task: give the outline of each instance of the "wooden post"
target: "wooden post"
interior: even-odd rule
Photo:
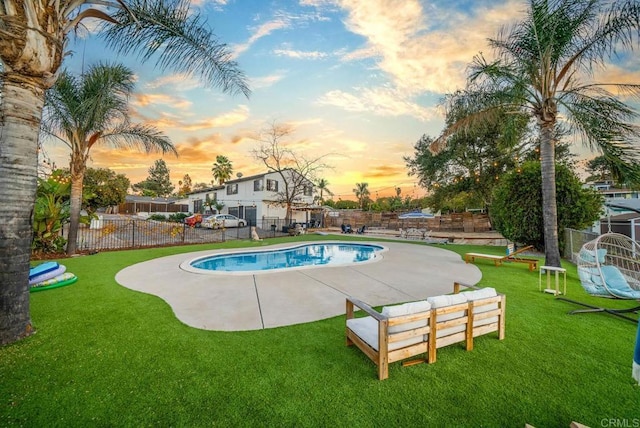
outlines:
[[[388,370],[389,366],[388,357],[388,321],[385,319],[379,321],[379,326],[378,339],[379,343],[378,356],[378,376],[380,380],[388,379]]]

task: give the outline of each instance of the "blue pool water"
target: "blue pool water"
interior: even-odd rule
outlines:
[[[370,261],[375,259],[377,254],[385,248],[378,245],[345,243],[325,243],[321,244],[310,244],[274,250],[246,252],[208,256],[193,260],[188,264],[194,268],[212,271],[235,272],[266,271],[278,269],[295,268],[309,266],[332,265],[342,265]]]

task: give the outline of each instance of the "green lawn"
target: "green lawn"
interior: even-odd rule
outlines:
[[[630,376],[636,325],[606,314],[566,315],[574,306],[538,291],[538,272],[529,272],[525,264],[507,264],[497,268],[489,261],[477,261],[484,275],[480,285],[490,286],[507,295],[505,341],[496,340],[496,333],[478,338],[471,353],[460,344],[438,350],[438,362],[407,367],[392,363],[389,380],[377,381],[375,366],[356,348],[344,346],[344,316],[306,324],[252,332],[211,332],[187,327],[174,317],[170,307],[159,298],[125,289],[114,282],[115,273],[128,265],[161,256],[210,248],[249,246],[250,242],[229,242],[225,244],[100,253],[61,261],[81,279],[75,285],[31,294],[32,319],[38,333],[18,343],[0,348],[0,426],[366,426],[466,426],[561,427],[577,421],[590,426],[636,426],[640,421],[640,389]],[[568,263],[568,298],[629,308],[633,302],[590,298],[580,287],[575,267]],[[462,254],[471,251],[501,253],[501,248],[450,245],[443,248]],[[262,241],[259,245],[296,240],[296,237]],[[353,239],[357,237],[335,236],[331,239]],[[611,425],[610,419],[629,425]],[[303,239],[321,239],[316,234]]]

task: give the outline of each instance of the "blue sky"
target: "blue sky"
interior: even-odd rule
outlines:
[[[321,174],[338,198],[351,199],[356,182],[367,182],[373,196],[389,195],[399,185],[403,195],[423,196],[426,192],[416,185],[416,178],[408,176],[403,156],[413,156],[413,145],[424,133],[437,137],[443,127],[443,118],[437,102],[447,93],[463,87],[465,67],[477,52],[490,53],[486,39],[495,36],[499,28],[522,16],[526,4],[520,0],[297,0],[279,1],[245,0],[199,0],[191,5],[208,19],[209,24],[222,41],[228,44],[235,58],[248,77],[253,92],[250,98],[224,95],[218,90],[204,87],[191,77],[154,69],[152,62],[141,66],[134,57],[120,57],[107,50],[99,37],[91,36],[71,41],[72,54],[63,65],[73,73],[80,73],[83,67],[102,61],[119,61],[130,67],[137,75],[136,93],[131,100],[131,113],[136,120],[157,126],[171,138],[181,156],[164,156],[175,184],[188,172],[194,182],[210,182],[212,165],[217,155],[225,155],[233,162],[234,171],[249,175],[265,171],[251,156],[251,149],[257,145],[255,138],[274,121],[292,126],[293,132],[287,142],[293,150],[311,158],[326,155],[325,161],[332,166]],[[127,175],[133,183],[143,180],[149,168],[159,156],[93,147],[90,166],[106,167]],[[616,76],[616,80],[637,79],[638,59],[633,55],[606,72]],[[46,150],[59,166],[66,166],[68,155],[64,147],[51,144]]]

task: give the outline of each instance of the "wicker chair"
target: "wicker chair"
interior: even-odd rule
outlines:
[[[577,257],[577,269],[582,286],[588,294],[600,297],[622,299],[640,300],[640,245],[625,235],[614,233],[606,233],[583,245]],[[571,311],[570,313],[605,312],[636,322],[636,320],[622,314],[640,311],[640,306],[624,310],[607,309],[563,298],[559,299],[585,306],[589,309]]]

